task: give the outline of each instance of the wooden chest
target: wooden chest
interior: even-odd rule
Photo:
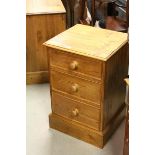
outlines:
[[[49,116],[50,127],[97,146],[98,147],[102,148],[112,134],[123,119],[125,115],[125,94],[126,90],[123,79],[128,75],[128,51],[127,34],[113,31],[96,28],[78,24],[73,27],[51,39],[44,43],[47,47],[48,51],[50,78],[51,97],[52,103],[52,112]]]
[[[60,33],[66,29],[66,13],[62,3],[61,0],[27,0],[26,3],[26,73],[26,83],[28,84],[39,83],[48,82],[48,69],[47,56],[47,52],[46,48],[42,45],[45,41],[56,35]]]

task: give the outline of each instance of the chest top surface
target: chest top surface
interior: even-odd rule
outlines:
[[[64,13],[66,12],[64,7],[61,1],[62,0],[26,0],[26,13],[27,15],[42,14],[47,14],[60,13]]]
[[[128,41],[126,33],[118,32],[104,29],[96,28],[89,26],[78,24],[63,32],[51,39],[44,43],[46,46],[62,50],[64,51],[73,53],[89,57],[105,61],[107,60],[124,45]]]

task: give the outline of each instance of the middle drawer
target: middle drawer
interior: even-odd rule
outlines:
[[[55,89],[63,92],[73,96],[77,98],[78,99],[90,101],[94,104],[100,105],[101,97],[101,84],[86,80],[87,79],[84,79],[70,75],[65,75],[67,74],[62,73],[52,70],[51,73],[51,77],[52,89]]]

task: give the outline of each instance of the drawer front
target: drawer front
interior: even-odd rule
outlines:
[[[88,76],[88,75],[95,78],[101,79],[102,62],[101,61],[90,58],[85,57],[74,54],[69,53],[54,49],[52,49],[51,48],[52,52],[49,52],[50,56],[50,66],[54,67],[58,67],[65,70],[69,72],[73,72],[79,74],[84,74]]]
[[[51,78],[52,88],[66,93],[70,95],[72,95],[77,98],[80,99],[80,98],[83,99],[87,100],[99,105],[100,104],[101,96],[100,98],[101,88],[101,84],[96,83],[85,80],[74,76],[68,75],[54,71],[51,71]]]
[[[95,108],[91,106],[89,106],[80,102],[78,102],[67,97],[61,95],[55,92],[52,92],[52,108],[53,112],[64,117],[66,117],[73,120],[77,121],[84,124],[84,125],[89,126],[96,129],[99,129],[100,114],[100,110]]]

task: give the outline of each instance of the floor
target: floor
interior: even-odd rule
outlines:
[[[27,101],[26,105],[27,113],[27,121],[26,119],[27,125],[27,155],[122,155],[123,146],[124,128],[124,122],[121,124],[115,133],[102,150],[94,146],[67,135],[53,129],[49,129],[48,120],[48,115],[51,111],[50,103],[50,99],[49,84],[38,84],[36,85],[28,85],[26,89],[26,95]]]

